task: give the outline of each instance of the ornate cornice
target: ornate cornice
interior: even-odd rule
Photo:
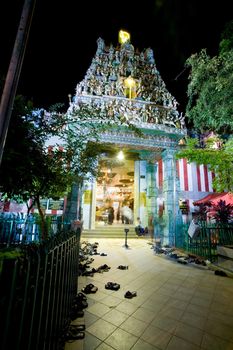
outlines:
[[[108,143],[117,145],[121,147],[126,147],[141,150],[150,150],[154,151],[159,152],[165,149],[176,149],[178,145],[176,140],[173,140],[167,136],[152,135],[148,135],[145,137],[140,137],[130,132],[123,132],[125,131],[120,132],[119,130],[115,132],[111,131],[102,133],[99,136],[99,142],[104,143]]]

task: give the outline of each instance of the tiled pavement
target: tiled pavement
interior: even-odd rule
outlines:
[[[168,259],[164,255],[159,256],[154,253],[148,240],[139,238],[128,240],[129,249],[124,248],[124,242],[120,239],[99,239],[98,253],[105,252],[107,256],[94,255],[94,261],[91,266],[96,268],[105,263],[112,268],[107,272],[95,273],[93,277],[79,277],[78,286],[79,292],[86,284],[91,283],[98,287],[98,291],[94,294],[88,294],[88,308],[84,309],[84,320],[79,318],[71,323],[85,323],[86,327],[84,340],[79,340],[66,344],[65,350],[91,350],[95,349],[102,350],[153,350],[157,349],[166,350],[196,350],[200,349],[217,350],[233,350],[233,278],[217,276],[208,268],[193,264],[181,265],[175,260]],[[108,281],[120,283],[121,287],[118,291],[105,290],[105,285]],[[132,299],[123,298],[127,290],[137,292],[137,296]],[[116,268],[120,265],[129,265],[129,270],[120,270]],[[90,244],[96,239],[89,239]]]

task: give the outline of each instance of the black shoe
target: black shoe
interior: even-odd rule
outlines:
[[[107,284],[105,284],[105,289],[114,290],[119,290],[120,288],[120,284],[112,282],[107,282]]]
[[[128,291],[127,291],[124,296],[125,298],[129,298],[130,299],[136,296],[137,296],[137,292],[135,291],[132,292]]]
[[[118,268],[119,269],[124,270],[128,269],[128,266],[119,265]]]

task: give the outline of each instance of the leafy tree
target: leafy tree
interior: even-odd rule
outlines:
[[[40,208],[40,198],[51,198],[56,199],[61,197],[71,188],[72,184],[78,182],[81,186],[85,178],[89,177],[97,176],[98,171],[97,161],[101,151],[100,147],[99,138],[100,133],[108,128],[113,127],[117,128],[120,126],[127,127],[136,132],[137,128],[119,117],[108,119],[98,108],[94,111],[83,106],[79,107],[74,107],[66,113],[58,112],[63,106],[59,104],[52,106],[47,112],[43,109],[33,109],[32,103],[26,103],[25,99],[21,96],[17,96],[15,101],[14,108],[0,171],[1,182],[0,185],[0,191],[8,196],[10,199],[17,198],[27,203],[30,198],[32,203],[28,208],[28,213],[34,204],[36,204],[41,218],[42,230],[42,238],[46,238],[47,234],[44,211]],[[56,142],[53,147],[49,152],[45,145],[51,137],[56,137]]]
[[[211,58],[204,49],[188,58],[185,65],[190,68],[189,82],[187,94],[189,99],[186,110],[186,116],[193,126],[197,135],[196,139],[187,139],[187,144],[177,154],[177,158],[187,158],[189,162],[193,162],[209,165],[209,169],[215,173],[215,177],[213,187],[218,191],[233,191],[233,182],[232,178],[233,168],[233,141],[231,137],[233,130],[233,106],[232,102],[233,98],[233,21],[228,23],[225,30],[222,35],[222,39],[219,46],[219,55]],[[205,138],[208,134],[212,136]]]
[[[213,187],[219,192],[229,191],[233,191],[233,176],[232,178],[233,170],[233,139],[229,139],[227,142],[223,143],[217,148],[213,148],[216,143],[216,139],[209,140],[204,146],[200,144],[199,140],[195,139],[188,139],[187,144],[184,149],[179,151],[176,158],[187,158],[189,162],[194,162],[197,164],[203,164],[208,165],[210,171],[212,171],[215,175],[213,182]]]
[[[26,103],[22,96],[17,96],[15,100],[14,108],[8,133],[1,166],[0,171],[0,176],[1,180],[0,187],[1,192],[6,194],[8,198],[22,200],[27,203],[31,198],[31,203],[28,208],[28,213],[34,204],[36,204],[41,218],[42,232],[42,238],[46,238],[47,234],[44,215],[40,205],[40,198],[60,198],[66,191],[69,180],[69,176],[66,170],[61,163],[62,153],[59,149],[51,155],[47,151],[44,146],[46,139],[48,136],[46,129],[42,128],[40,119],[44,120],[41,111],[33,112],[31,102]],[[49,134],[55,133],[53,128]]]
[[[222,39],[219,46],[219,55],[211,58],[207,53],[206,49],[202,49],[200,53],[197,53],[188,58],[186,62],[186,67],[190,69],[189,82],[187,94],[189,99],[186,110],[186,116],[193,122],[195,129],[202,133],[210,130],[218,134],[228,134],[233,132],[233,120],[231,117],[233,113],[233,106],[231,102],[233,95],[233,21],[227,25],[225,30],[222,35]]]

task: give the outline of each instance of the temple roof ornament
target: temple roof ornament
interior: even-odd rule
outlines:
[[[87,72],[83,80],[77,84],[75,97],[69,107],[73,111],[84,105],[89,108],[93,115],[98,111],[100,118],[110,118],[114,115],[120,116],[138,125],[145,124],[162,125],[181,130],[184,134],[186,130],[183,114],[178,112],[177,107],[178,103],[168,90],[157,69],[155,62],[153,50],[148,48],[140,53],[130,42],[130,38],[123,31],[121,34],[124,39],[119,46],[115,47],[112,44],[107,46],[102,38],[98,38],[96,53]]]

